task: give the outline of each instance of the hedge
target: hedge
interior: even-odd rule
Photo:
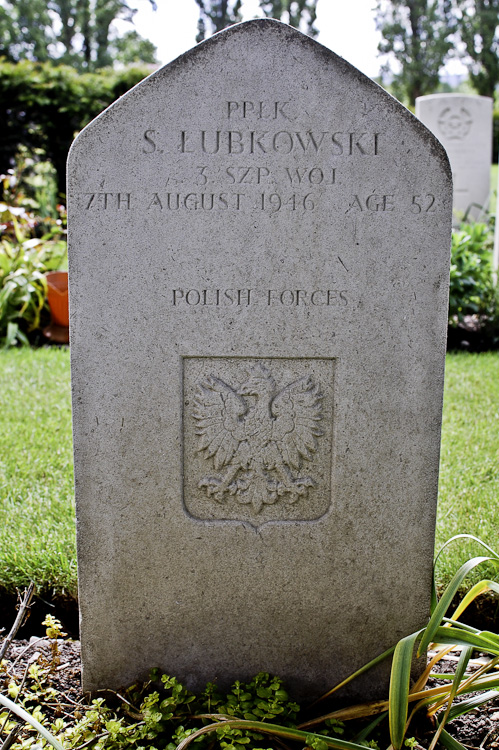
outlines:
[[[65,192],[65,174],[67,153],[76,134],[98,114],[120,96],[151,72],[147,66],[132,67],[117,71],[107,69],[94,73],[79,73],[69,66],[27,61],[12,63],[0,57],[0,172],[5,173],[11,166],[20,145],[24,145],[31,150],[41,147],[56,169],[59,192]]]

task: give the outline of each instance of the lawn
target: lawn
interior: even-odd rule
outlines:
[[[2,395],[2,408],[0,412],[0,590],[24,585],[32,579],[40,586],[45,594],[58,593],[76,595],[76,576],[70,394],[69,353],[65,350],[42,348],[37,350],[21,349],[0,353],[0,391]]]
[[[499,552],[499,517],[497,513],[497,505],[499,497],[499,352],[475,354],[460,353],[447,355],[444,401],[437,529],[437,547],[454,534],[469,533],[479,537]],[[438,571],[439,578],[448,579],[460,561],[473,554],[484,554],[478,545],[461,542],[445,556]]]
[[[0,590],[11,590],[34,579],[44,595],[62,594],[76,596],[76,577],[70,399],[69,354],[67,350],[44,348],[36,350],[14,350],[0,353],[0,389],[3,405],[0,417]],[[447,354],[438,520],[437,527],[437,547],[452,535],[466,532],[480,537],[493,547],[499,547],[499,518],[497,512],[497,499],[499,495],[499,353],[471,354]],[[481,551],[477,545],[460,542],[444,555],[438,569],[439,582],[447,582],[459,563]]]

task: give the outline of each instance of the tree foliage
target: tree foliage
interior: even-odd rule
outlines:
[[[80,70],[94,70],[111,65],[118,55],[148,63],[156,62],[154,45],[140,38],[137,32],[129,32],[120,38],[116,36],[112,25],[115,20],[120,19],[132,23],[136,11],[124,0],[0,0],[0,55],[13,62],[25,59],[40,62],[51,60],[70,65]],[[148,0],[155,7],[154,0]]]
[[[452,45],[451,37],[456,28],[450,0],[378,0],[376,11],[376,22],[383,38],[378,47],[380,52],[393,58],[399,63],[400,69],[393,77],[393,90],[398,97],[414,104],[416,97],[434,92],[439,82],[439,72]],[[383,68],[384,73],[390,72],[390,61]]]
[[[468,66],[471,82],[480,95],[493,97],[496,85],[499,81],[499,38],[498,34],[499,22],[499,0],[457,0],[458,10],[460,14],[459,23],[460,35],[465,47],[469,62]]]
[[[260,6],[266,16],[280,20],[285,22],[296,28],[300,28],[303,21],[304,25],[303,29],[310,37],[316,37],[318,34],[318,30],[314,25],[317,15],[317,0],[260,0]]]
[[[14,61],[24,57],[42,62],[50,58],[50,50],[57,40],[52,28],[52,24],[46,0],[6,0],[0,8],[0,55]]]
[[[239,22],[242,20],[241,10],[242,0],[202,0],[196,0],[200,12],[198,24],[198,33],[195,40],[199,42],[205,39],[207,30],[207,22],[209,25],[210,35],[218,32],[229,26]]]
[[[259,0],[260,7],[266,17],[274,18],[285,22],[296,28],[302,27],[307,34],[313,37],[317,36],[318,30],[314,25],[317,14],[317,0]],[[195,41],[201,41],[205,39],[208,22],[210,33],[215,33],[242,20],[241,8],[243,0],[196,0],[200,10],[200,15],[198,23],[198,33]]]

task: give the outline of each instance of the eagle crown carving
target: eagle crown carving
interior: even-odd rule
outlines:
[[[218,503],[223,503],[233,496],[240,503],[251,506],[256,514],[266,505],[272,505],[282,499],[285,503],[294,504],[318,483],[313,477],[301,474],[303,464],[311,460],[318,447],[318,440],[323,434],[320,424],[322,420],[322,393],[311,375],[297,379],[278,391],[270,371],[262,363],[247,368],[244,382],[234,387],[212,374],[199,382],[193,410],[199,452],[212,463],[216,473],[202,478],[197,485]]]

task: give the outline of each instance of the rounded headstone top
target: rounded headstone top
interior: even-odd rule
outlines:
[[[478,95],[471,94],[451,93],[438,93],[436,94],[427,95],[421,96],[416,98],[416,104],[421,101],[452,100],[456,100],[460,99],[464,100],[475,101],[476,102],[481,100],[491,102],[494,100],[490,97]]]
[[[413,114],[379,85],[337,54],[295,28],[274,19],[255,19],[234,25],[210,37],[151,74],[122,96],[89,124],[77,137],[70,152],[69,163],[80,145],[99,127],[115,129],[114,120],[127,121],[127,125],[142,120],[147,112],[162,110],[167,120],[174,116],[202,119],[211,107],[213,99],[224,91],[230,100],[232,91],[239,89],[243,101],[253,101],[243,93],[256,87],[261,90],[260,100],[270,97],[277,101],[285,97],[306,102],[295,122],[302,120],[305,128],[307,118],[322,115],[325,121],[335,119],[346,121],[361,120],[363,129],[389,129],[411,128],[431,150],[433,156],[448,172],[447,157],[439,142]],[[395,144],[398,138],[390,136]]]

